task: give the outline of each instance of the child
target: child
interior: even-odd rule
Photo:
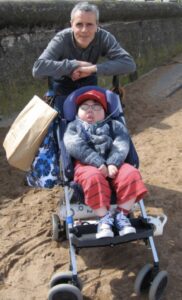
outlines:
[[[107,113],[107,101],[104,93],[94,90],[89,90],[76,98],[76,103],[78,112],[75,120],[69,123],[64,136],[64,142],[67,150],[71,156],[75,159],[74,181],[82,185],[84,193],[85,203],[92,208],[95,214],[99,217],[99,221],[97,231],[96,238],[111,237],[115,236],[112,230],[114,225],[118,231],[120,236],[137,232],[131,224],[127,216],[135,202],[140,200],[147,192],[138,170],[132,166],[124,162],[127,156],[129,149],[129,136],[126,128],[122,123],[117,120],[111,120],[112,124],[113,137],[110,136],[110,125],[107,121],[106,117]],[[110,210],[111,187],[115,190],[116,196],[117,208],[115,214],[111,214]]]

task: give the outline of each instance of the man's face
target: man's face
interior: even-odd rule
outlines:
[[[95,36],[95,34],[97,30],[97,24],[96,17],[95,13],[91,12],[85,12],[77,11],[74,15],[73,19],[71,21],[71,25],[74,35],[75,40],[78,46],[82,48],[87,48],[88,46],[93,40]]]

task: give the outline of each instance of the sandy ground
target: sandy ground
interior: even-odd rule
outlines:
[[[151,214],[157,215],[163,212],[168,216],[168,221],[165,227],[163,236],[156,237],[155,241],[160,261],[160,270],[167,270],[169,274],[169,283],[163,299],[168,300],[181,300],[182,288],[181,284],[182,272],[181,254],[182,248],[181,240],[182,236],[181,214],[182,210],[182,142],[181,138],[182,126],[182,90],[175,87],[181,78],[175,73],[177,77],[173,75],[175,68],[181,66],[182,57],[178,57],[177,61],[157,69],[130,85],[126,89],[125,111],[126,119],[140,158],[140,169],[150,194],[145,200],[146,209]],[[4,151],[1,146],[0,154],[0,237],[0,300],[30,300],[47,299],[50,278],[56,271],[69,271],[69,249],[67,241],[59,244],[51,240],[51,213],[56,211],[57,204],[62,195],[62,191],[58,188],[50,190],[34,190],[24,185],[24,173],[10,167],[6,161]],[[113,300],[148,299],[142,296],[137,298],[133,291],[134,281],[138,271],[148,262],[153,262],[152,251],[140,240],[139,242],[129,243],[115,247],[86,249],[81,250],[77,260],[79,275],[83,282],[83,290],[84,300]],[[0,127],[0,141],[1,145],[8,128]]]

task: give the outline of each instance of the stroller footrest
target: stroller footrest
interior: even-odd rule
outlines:
[[[142,239],[146,239],[153,235],[153,226],[145,221],[144,219],[130,219],[131,223],[136,229],[136,233],[132,233],[127,235],[121,236],[119,236],[116,231],[114,237],[110,238],[108,237],[106,238],[96,239],[97,226],[96,224],[92,224],[86,225],[88,224],[80,225],[76,226],[73,232],[72,238],[72,242],[76,249],[77,248],[102,247],[103,246],[112,246],[119,245],[119,244],[133,241]]]

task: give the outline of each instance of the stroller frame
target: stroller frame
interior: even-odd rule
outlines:
[[[158,254],[156,249],[153,236],[155,235],[155,225],[150,219],[150,222],[145,208],[143,199],[139,201],[139,205],[141,213],[141,216],[136,218],[131,217],[130,220],[132,225],[136,228],[136,232],[128,235],[122,236],[115,235],[113,238],[108,238],[96,239],[95,235],[97,227],[97,222],[89,218],[89,212],[88,215],[88,220],[80,223],[76,217],[76,213],[73,211],[71,203],[72,195],[72,191],[70,194],[70,189],[69,180],[65,172],[64,163],[61,156],[60,156],[62,168],[61,167],[62,182],[61,184],[64,188],[64,196],[65,194],[64,204],[66,208],[66,214],[64,217],[61,211],[61,205],[58,210],[58,214],[52,214],[52,226],[53,240],[59,242],[65,238],[69,240],[70,263],[69,272],[63,272],[53,275],[50,282],[49,300],[57,300],[59,296],[69,300],[73,299],[82,300],[81,288],[82,284],[78,275],[76,257],[80,249],[84,248],[97,247],[113,246],[128,242],[139,240],[143,240],[145,244],[149,244],[153,258],[153,264],[147,264],[141,269],[136,278],[134,288],[135,293],[139,295],[144,291],[149,291],[149,300],[160,300],[166,287],[168,279],[168,275],[166,271],[160,271]],[[62,149],[63,143],[60,137],[60,127],[57,125],[57,136],[59,149]],[[118,101],[120,101],[119,96],[118,97]]]

